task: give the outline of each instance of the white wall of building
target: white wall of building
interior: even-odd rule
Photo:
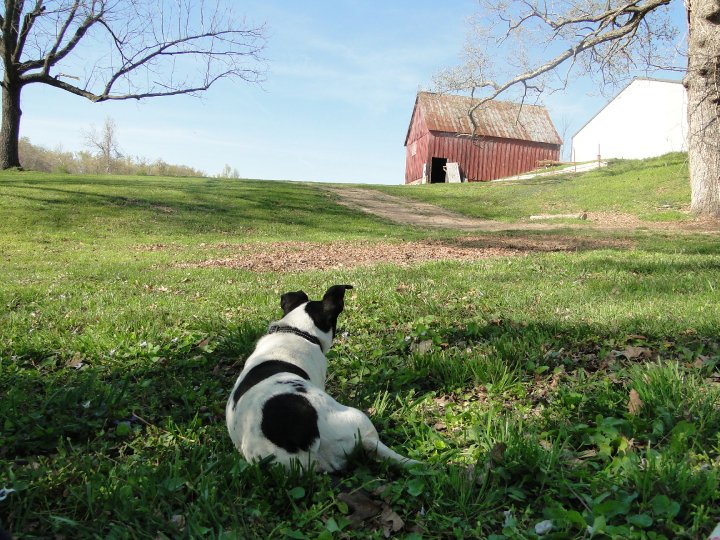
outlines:
[[[578,161],[590,161],[598,158],[598,148],[602,159],[616,158],[639,159],[661,155],[673,151],[687,151],[687,94],[682,84],[678,82],[648,79],[635,79],[582,128],[572,137],[573,160]]]

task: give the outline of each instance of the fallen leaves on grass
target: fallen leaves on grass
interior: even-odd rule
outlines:
[[[361,490],[352,492],[340,493],[337,498],[340,501],[345,503],[351,511],[347,517],[350,522],[352,527],[356,529],[363,528],[373,530],[381,529],[385,537],[389,537],[394,533],[401,531],[405,525],[403,520],[384,500],[372,498],[370,495]]]
[[[652,350],[647,347],[632,346],[628,345],[624,350],[620,351],[612,351],[617,356],[624,356],[626,359],[631,360],[639,358],[648,358],[652,355]]]
[[[413,342],[410,346],[410,353],[416,353],[422,355],[427,354],[432,348],[433,343],[432,340],[425,340],[419,343]]]
[[[85,364],[83,356],[78,351],[66,362],[66,366],[72,368],[77,369],[81,369]]]
[[[184,263],[177,265],[182,268],[200,268],[223,267],[244,269],[259,272],[292,272],[314,270],[342,269],[383,263],[407,266],[427,261],[443,260],[470,261],[494,257],[525,255],[534,252],[572,251],[602,247],[628,247],[628,243],[623,241],[554,236],[523,238],[495,236],[476,236],[449,240],[433,240],[397,243],[381,242],[337,242],[323,243],[301,242],[281,242],[262,244],[225,244],[207,245],[208,248],[234,251],[226,257],[211,259],[195,263]],[[401,284],[398,288],[399,293],[404,293],[407,287]]]
[[[239,268],[254,271],[294,272],[298,271],[338,269],[365,266],[381,263],[389,263],[405,266],[431,260],[475,260],[484,258],[516,255],[522,253],[512,249],[499,247],[460,246],[434,241],[424,242],[388,243],[371,243],[367,242],[353,243],[343,242],[321,243],[299,242],[284,242],[265,244],[239,245],[236,253],[228,257],[181,265],[179,267],[220,267]]]
[[[629,394],[628,409],[630,415],[636,415],[642,410],[643,402],[640,398],[638,393],[635,389],[631,389]]]

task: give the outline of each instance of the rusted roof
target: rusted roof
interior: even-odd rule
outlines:
[[[545,107],[492,100],[481,105],[474,113],[477,125],[474,136],[513,139],[561,145],[562,141],[553,124]],[[418,92],[413,117],[420,108],[428,130],[469,135],[473,135],[473,127],[468,115],[469,111],[479,100],[463,96]]]

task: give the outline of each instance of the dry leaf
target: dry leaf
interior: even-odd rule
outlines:
[[[402,530],[404,526],[404,522],[397,513],[392,510],[386,503],[380,516],[380,520],[383,529],[383,533],[386,538],[390,537],[392,533]]]
[[[353,528],[364,528],[370,530],[382,529],[383,534],[386,538],[404,529],[405,524],[402,518],[391,508],[387,502],[371,498],[366,492],[361,490],[348,493],[340,493],[336,499],[347,504],[351,512],[347,517]],[[375,495],[379,496],[384,490],[383,486],[375,490]]]
[[[580,459],[587,459],[592,458],[598,455],[598,450],[596,449],[588,449],[578,453],[577,456]]]
[[[410,348],[410,352],[416,352],[421,355],[429,352],[433,344],[432,340],[426,340],[419,343],[415,343],[411,344]]]
[[[84,363],[82,356],[79,352],[76,352],[71,359],[66,362],[66,366],[76,369],[79,369],[83,367]]]
[[[699,369],[700,368],[704,367],[710,360],[711,359],[707,356],[703,355],[699,355],[693,364],[693,366]]]
[[[553,444],[547,440],[541,439],[539,442],[540,446],[544,449],[546,450],[550,450],[553,448]]]
[[[623,356],[630,360],[642,357],[650,357],[651,353],[651,349],[644,347],[631,346],[627,346],[624,351],[612,351],[617,356]]]
[[[186,523],[186,519],[184,515],[177,514],[172,516],[170,520],[173,525],[179,529],[183,529],[184,528]]]
[[[372,498],[359,491],[348,493],[340,493],[337,497],[338,500],[347,504],[351,512],[347,517],[353,528],[358,528],[363,526],[365,520],[375,517],[382,511],[382,502],[371,499]]]
[[[490,451],[490,458],[493,464],[503,464],[505,460],[504,456],[507,446],[504,442],[499,442],[494,445]]]
[[[638,392],[634,389],[631,389],[629,395],[628,410],[631,415],[637,415],[640,411],[642,409],[643,403],[639,396]]]

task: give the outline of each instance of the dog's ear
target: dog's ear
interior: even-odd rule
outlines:
[[[281,295],[281,307],[283,311],[283,315],[286,315],[292,311],[296,308],[309,300],[308,296],[304,291],[300,290],[301,291],[289,292]]]
[[[344,295],[346,289],[353,289],[352,285],[334,285],[328,289],[321,301],[310,301],[307,305],[305,309],[308,314],[318,328],[326,333],[331,331],[335,334],[338,315],[344,310]]]
[[[344,310],[344,299],[345,291],[354,287],[351,285],[334,285],[328,289],[323,297],[323,310],[326,316],[330,320],[337,320],[338,315]]]

